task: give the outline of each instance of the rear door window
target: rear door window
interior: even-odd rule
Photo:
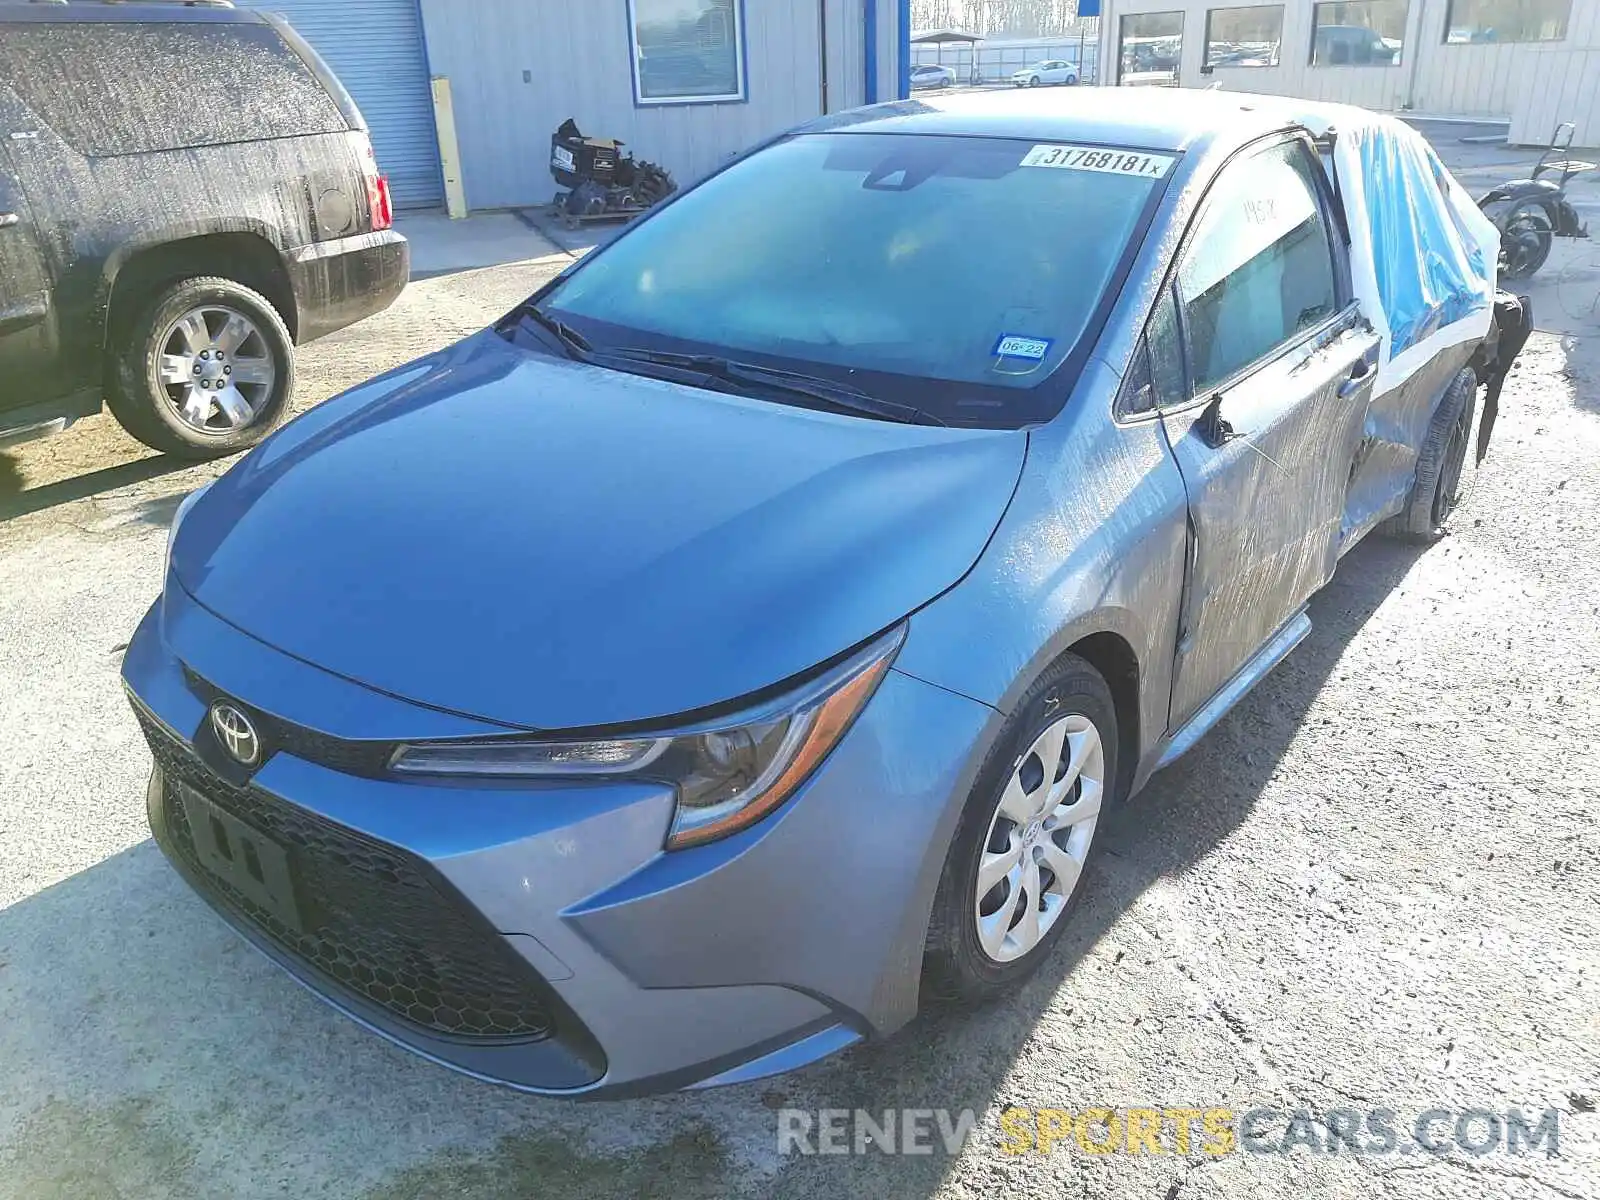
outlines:
[[[1209,195],[1178,271],[1178,287],[1195,391],[1206,391],[1333,315],[1338,307],[1334,254],[1323,210],[1309,172],[1307,156],[1297,144],[1285,142],[1227,167]]]
[[[267,24],[214,22],[31,22],[6,25],[0,35],[0,72],[32,110],[80,154],[103,157],[340,131],[347,129],[337,105],[306,64]]]

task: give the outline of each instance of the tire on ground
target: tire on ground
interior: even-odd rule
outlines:
[[[1477,378],[1471,370],[1463,369],[1450,383],[1436,410],[1420,452],[1411,491],[1400,513],[1384,522],[1380,529],[1387,536],[1414,541],[1430,541],[1439,537],[1455,505],[1456,495],[1444,493],[1447,488],[1458,487],[1469,444],[1476,400]]]
[[[975,916],[978,863],[1002,793],[1020,761],[1041,731],[1062,717],[1076,713],[1090,719],[1098,729],[1105,757],[1105,794],[1102,801],[1102,820],[1119,798],[1118,732],[1114,701],[1105,680],[1086,660],[1067,653],[1045,670],[1019,701],[983,762],[958,824],[945,862],[932,911],[925,950],[924,979],[929,995],[977,1004],[993,999],[1019,985],[1041,965],[1072,919],[1101,839],[1097,835],[1090,844],[1081,873],[1062,913],[1033,950],[1010,962],[996,962],[985,953],[978,941]]]
[[[219,277],[194,277],[177,282],[144,303],[114,330],[108,374],[107,403],[114,417],[130,435],[156,450],[183,459],[206,460],[233,454],[255,445],[282,421],[289,407],[294,381],[293,341],[282,318],[267,298],[237,282]],[[275,375],[272,390],[248,424],[239,429],[211,432],[196,429],[181,418],[156,374],[164,347],[159,342],[173,322],[185,312],[209,304],[233,308],[253,321],[273,360]]]

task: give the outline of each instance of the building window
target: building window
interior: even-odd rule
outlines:
[[[1446,25],[1445,42],[1451,44],[1556,41],[1566,38],[1572,0],[1450,0]]]
[[[1408,6],[1407,0],[1341,0],[1314,4],[1311,66],[1395,66],[1401,62]]]
[[[1181,60],[1184,13],[1179,11],[1124,15],[1119,21],[1119,64],[1118,83],[1122,85],[1157,85],[1174,86],[1178,85]]]
[[[1208,10],[1204,67],[1208,70],[1218,67],[1272,67],[1278,65],[1284,13],[1283,5],[1224,8]]]
[[[636,101],[643,105],[741,101],[747,98],[743,27],[743,0],[628,0]]]

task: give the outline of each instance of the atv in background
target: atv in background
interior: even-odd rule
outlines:
[[[664,167],[623,154],[621,140],[585,137],[571,117],[563,122],[551,139],[551,172],[557,183],[568,190],[557,195],[552,206],[570,229],[591,220],[626,220],[675,193],[678,187]]]
[[[1517,280],[1529,278],[1542,267],[1551,252],[1554,237],[1585,238],[1589,235],[1566,193],[1568,183],[1576,174],[1596,169],[1596,163],[1573,159],[1570,153],[1576,126],[1571,121],[1558,123],[1547,146],[1529,177],[1501,184],[1479,199],[1480,207],[1495,223],[1501,235],[1500,273],[1503,278]]]

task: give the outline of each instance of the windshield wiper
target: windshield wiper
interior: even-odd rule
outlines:
[[[586,362],[590,360],[592,345],[587,339],[558,319],[543,311],[536,303],[526,302],[513,312],[513,316],[522,321],[532,321],[555,340],[558,348],[570,358]]]
[[[787,394],[820,401],[836,408],[904,423],[947,424],[936,416],[914,407],[883,399],[844,384],[816,376],[739,361],[715,355],[675,353],[634,348],[607,348],[605,357],[655,364],[703,374],[717,380],[738,385],[752,385],[762,390]]]

